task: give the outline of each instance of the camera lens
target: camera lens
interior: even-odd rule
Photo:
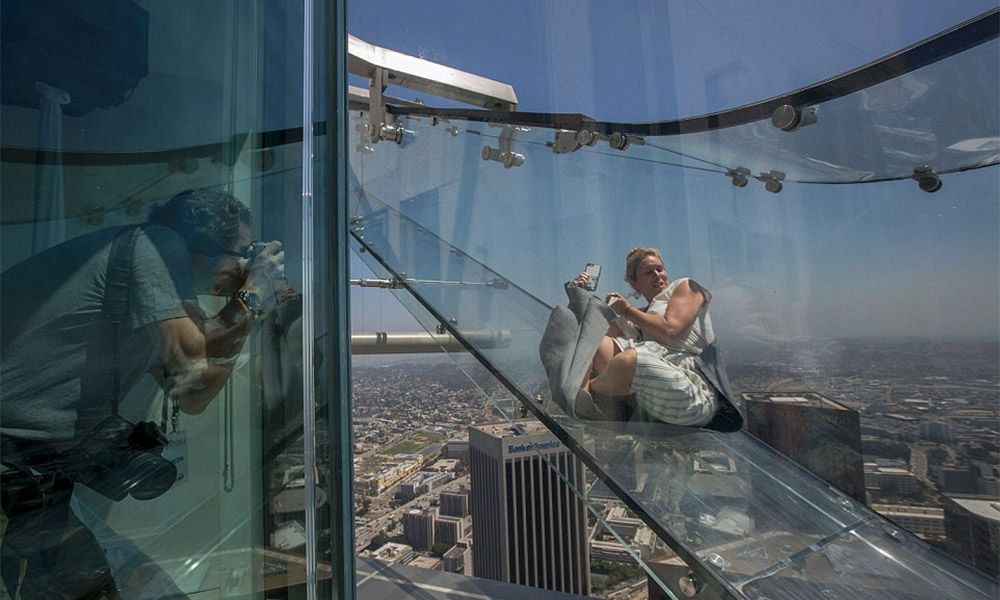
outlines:
[[[125,484],[131,496],[138,500],[148,500],[158,497],[168,490],[177,479],[177,468],[173,463],[159,456],[144,452],[140,452],[130,457],[122,467]]]

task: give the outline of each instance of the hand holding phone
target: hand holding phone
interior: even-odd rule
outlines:
[[[598,283],[602,268],[601,265],[593,263],[588,263],[584,272],[587,274],[588,278],[585,288],[590,291],[594,291],[597,289]]]

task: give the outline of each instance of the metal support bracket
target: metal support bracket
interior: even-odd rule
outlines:
[[[380,67],[375,67],[370,78],[369,97],[369,122],[367,126],[367,133],[372,144],[382,140],[392,141],[398,144],[402,141],[403,128],[395,124],[393,116],[386,111],[383,95],[386,85],[384,81],[386,71]]]
[[[616,132],[610,135],[608,139],[609,147],[616,150],[624,151],[631,145],[636,145],[638,146],[645,145],[645,141],[643,137],[636,135],[624,134]]]
[[[503,130],[498,139],[498,147],[483,146],[481,156],[484,161],[494,161],[502,163],[506,169],[516,166],[522,166],[524,163],[524,155],[514,152],[514,142],[518,130],[529,130],[529,128],[509,125],[502,125]],[[491,126],[497,127],[498,125],[491,124]]]
[[[350,279],[349,281],[350,285],[361,287],[365,287],[385,289],[400,289],[404,287],[404,283],[402,280],[394,278],[388,279],[369,279],[362,278],[358,279]]]
[[[585,146],[595,146],[599,139],[599,136],[593,132],[586,130],[575,131],[567,130],[559,130],[555,132],[554,140],[551,144],[554,153],[559,154],[566,154],[571,153]]]
[[[763,172],[755,178],[757,179],[765,184],[765,189],[769,192],[777,194],[784,188],[782,182],[785,178],[785,173],[776,170],[772,170],[768,172]]]
[[[797,108],[791,105],[786,104],[777,108],[772,115],[771,120],[773,126],[785,132],[792,132],[809,125],[814,124],[818,121],[818,107],[812,106]]]
[[[751,173],[750,170],[744,167],[738,167],[736,168],[727,170],[725,174],[726,176],[731,178],[733,185],[740,188],[745,187],[748,185],[749,178]]]
[[[377,279],[368,279],[362,278],[349,280],[350,285],[362,287],[389,289],[400,289],[409,284],[475,287],[485,287],[497,289],[506,289],[510,286],[507,280],[498,276],[488,281],[481,282],[471,281],[459,281],[424,279],[419,279],[408,277],[404,274],[403,278]]]
[[[942,187],[942,183],[932,166],[926,165],[915,169],[912,178],[917,182],[920,189],[925,192],[930,193],[937,192]]]
[[[351,337],[352,353],[356,355],[449,352],[468,352],[468,348],[441,324],[434,333],[388,333],[384,332],[366,333],[353,333]],[[511,343],[511,332],[507,330],[478,330],[461,332],[462,338],[480,348],[496,349],[509,347]]]

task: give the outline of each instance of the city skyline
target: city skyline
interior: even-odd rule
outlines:
[[[995,368],[998,344],[944,344],[933,346],[909,343],[874,344],[864,341],[845,345],[846,362],[825,362],[823,357],[840,356],[839,351],[824,346],[768,349],[735,355],[730,369],[735,391],[791,395],[813,391],[860,412],[866,480],[872,500],[893,516],[897,523],[944,548],[940,534],[924,527],[940,517],[944,493],[997,493],[997,472],[986,468],[997,459],[1000,385]],[[478,365],[403,364],[356,369],[356,418],[363,432],[378,431],[370,426],[379,420],[394,427],[378,445],[367,442],[355,451],[364,456],[375,448],[401,447],[408,431],[426,430],[458,436],[467,423],[482,422],[485,396],[506,415],[516,415],[517,402]],[[633,474],[630,493],[644,496],[653,493],[673,498],[669,487],[654,488]],[[817,362],[810,370],[786,361],[794,352],[808,352]],[[684,447],[668,443],[661,450],[644,456],[668,456]],[[615,448],[594,447],[599,461],[606,452]],[[687,463],[680,461],[673,479],[683,473]],[[927,436],[945,436],[953,442],[941,442]],[[620,467],[613,477],[629,479]],[[421,418],[413,419],[415,406],[421,407]],[[725,518],[740,522],[736,513],[727,513]],[[771,487],[757,482],[753,489],[765,490]],[[947,426],[923,427],[923,425],[944,422]],[[929,508],[923,514],[910,506]],[[398,415],[411,415],[403,424]],[[944,455],[934,449],[944,447]]]

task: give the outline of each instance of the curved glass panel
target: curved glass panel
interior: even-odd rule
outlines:
[[[461,338],[466,331],[510,335],[508,346],[465,340],[470,348],[569,447],[700,575],[740,597],[866,597],[872,589],[889,596],[989,598],[997,593],[996,581],[930,548],[747,433],[725,434],[648,422],[586,422],[571,417],[548,398],[548,386],[538,349],[552,306],[567,304],[562,285],[593,262],[605,266],[597,294],[625,290],[623,257],[634,245],[658,245],[672,279],[690,275],[711,292],[717,342],[732,367],[733,384],[749,404],[755,393],[822,394],[863,413],[867,428],[894,430],[899,414],[891,388],[909,384],[936,398],[946,393],[933,382],[958,377],[978,390],[962,402],[996,412],[999,279],[997,180],[992,167],[942,175],[940,192],[924,194],[913,180],[858,185],[796,185],[801,181],[846,183],[905,177],[931,157],[956,171],[997,162],[990,141],[967,156],[958,148],[928,150],[913,139],[949,139],[957,115],[930,101],[918,117],[906,112],[922,104],[897,95],[929,73],[970,75],[971,111],[957,120],[954,141],[965,139],[977,128],[996,137],[996,46],[993,42],[967,52],[886,84],[884,111],[870,111],[874,96],[861,92],[820,106],[820,122],[789,134],[764,125],[644,140],[645,144],[574,147],[555,130],[412,116],[399,120],[404,130],[401,144],[367,142],[364,114],[352,120],[353,233],[366,250],[362,256],[394,274],[441,325]],[[732,186],[724,170],[705,161],[732,168],[746,164],[765,171],[787,169],[782,186]],[[969,370],[943,363],[907,363],[906,355],[935,349],[968,357]],[[783,143],[821,126],[825,114],[841,115],[813,143]],[[816,451],[829,460],[860,464],[857,447],[838,458],[822,442]],[[962,96],[962,76],[936,88]],[[925,123],[912,138],[900,134],[904,123]],[[961,311],[953,310],[953,289],[964,289]],[[990,441],[989,430],[970,434],[972,440]],[[632,439],[634,444],[608,444],[613,439]],[[780,150],[763,141],[782,140]]]
[[[2,380],[3,598],[264,598],[304,593],[306,574],[322,561],[320,579],[343,578],[340,562],[330,560],[332,503],[331,437],[323,420],[314,432],[324,457],[307,465],[302,401],[314,399],[312,390],[303,390],[303,328],[311,336],[311,321],[303,321],[303,281],[328,273],[328,254],[320,251],[312,264],[304,260],[302,167],[303,7],[259,2],[94,2],[69,0],[55,5],[14,2],[2,3],[3,66],[0,183],[0,261],[2,265]],[[318,532],[329,543],[303,568],[305,546]],[[332,302],[322,302],[315,328],[331,328]],[[321,478],[315,497],[307,497],[305,469]],[[327,203],[326,178],[309,190],[318,202]],[[336,377],[331,368],[316,384],[322,394]],[[316,216],[319,238],[329,238],[329,220]],[[319,86],[317,105],[327,106],[325,87]],[[328,156],[319,146],[307,161]],[[331,336],[324,332],[316,346],[323,349]]]
[[[927,168],[941,174],[996,164],[1000,159],[1000,124],[995,117],[1000,86],[997,64],[1000,43],[995,39],[973,49],[852,94],[811,107],[798,107],[800,113],[814,111],[816,122],[792,131],[782,131],[770,120],[702,133],[650,140],[645,149],[637,149],[635,156],[664,163],[679,159],[687,166],[733,170],[745,167],[753,176],[779,171],[787,181],[810,183],[850,183],[912,177],[916,169]]]

